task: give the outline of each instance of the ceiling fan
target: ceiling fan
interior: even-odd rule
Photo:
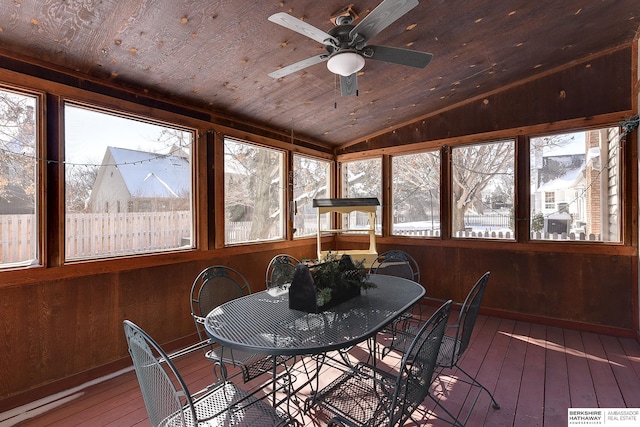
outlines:
[[[350,9],[348,14],[336,17],[336,26],[325,32],[305,22],[286,13],[282,12],[271,15],[268,20],[304,35],[324,45],[328,53],[323,53],[279,69],[268,75],[273,78],[280,78],[321,62],[327,61],[327,67],[331,72],[340,76],[341,96],[357,94],[357,72],[364,67],[365,59],[370,59],[421,68],[426,67],[434,56],[430,53],[420,52],[407,49],[384,46],[367,45],[369,40],[409,11],[418,5],[418,0],[383,0],[378,6],[356,25],[353,25],[354,15]]]

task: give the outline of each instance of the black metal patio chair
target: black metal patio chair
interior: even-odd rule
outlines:
[[[214,363],[214,375],[222,381],[228,378],[226,364],[240,368],[244,381],[248,382],[264,373],[272,373],[274,365],[274,358],[270,356],[259,355],[245,351],[226,348],[212,341],[205,332],[204,322],[208,313],[218,306],[232,299],[238,298],[251,293],[250,285],[241,273],[229,266],[216,265],[204,269],[194,280],[191,290],[191,311],[200,341],[199,346],[205,348],[205,357]],[[290,357],[277,356],[275,360],[276,365],[286,362]]]
[[[366,363],[359,363],[351,370],[343,374],[323,389],[311,397],[311,405],[317,405],[329,411],[332,415],[329,425],[365,426],[371,427],[382,426],[400,426],[410,419],[415,410],[420,406],[428,395],[440,347],[451,306],[451,300],[441,306],[418,331],[403,358],[398,373],[388,372]]]
[[[374,261],[369,269],[369,274],[385,274],[400,277],[420,283],[420,269],[418,263],[411,255],[404,251],[400,250],[390,250],[379,255]],[[413,309],[405,312],[399,317],[387,328],[381,332],[391,335],[393,343],[397,329],[402,327],[401,325],[413,316]],[[382,357],[384,357],[390,350],[389,346],[382,348]],[[421,314],[421,305],[417,304],[418,314]]]
[[[470,291],[462,304],[454,303],[461,308],[456,322],[447,327],[437,361],[437,376],[441,374],[444,369],[454,371],[447,375],[453,377],[454,372],[459,372],[463,376],[455,376],[456,380],[470,385],[479,389],[472,406],[474,406],[483,390],[490,396],[493,409],[500,409],[500,406],[491,392],[472,375],[464,370],[459,363],[469,345],[487,284],[491,272],[486,272],[479,278]],[[416,326],[413,325],[397,332],[390,347],[394,350],[404,353],[416,332]],[[461,422],[454,417],[453,424],[460,425],[466,424]],[[441,403],[436,400],[437,405],[442,407]]]
[[[266,282],[266,289],[269,289],[273,287],[282,286],[288,283],[290,284],[295,270],[296,265],[300,262],[297,258],[287,254],[278,254],[272,258],[267,267],[265,280]]]
[[[290,424],[289,418],[275,409],[264,401],[248,395],[229,381],[220,382],[198,392],[192,394],[171,359],[149,335],[131,321],[124,320],[124,329],[128,346],[149,418],[150,423],[153,427],[160,426],[196,426],[200,427],[243,426],[251,427],[266,426],[281,426]]]
[[[401,250],[390,250],[379,255],[372,264],[369,270],[370,274],[382,274],[391,275],[408,279],[420,283],[420,271],[419,266],[414,258],[406,252]]]

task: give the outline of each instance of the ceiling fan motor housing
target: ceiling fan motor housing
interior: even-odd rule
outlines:
[[[341,25],[338,25],[332,28],[327,33],[332,36],[339,41],[339,46],[335,46],[330,43],[325,45],[327,51],[331,54],[344,49],[354,49],[350,36],[350,32],[354,27],[354,25],[349,24],[345,24]]]

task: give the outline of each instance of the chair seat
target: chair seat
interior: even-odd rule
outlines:
[[[344,373],[318,394],[315,398],[315,403],[335,414],[340,414],[340,418],[356,425],[374,426],[388,426],[393,396],[395,391],[396,376],[383,372],[368,364],[359,363],[354,370]],[[395,410],[400,411],[399,405]]]
[[[201,421],[196,425],[209,427],[236,426],[243,426],[252,427],[285,425],[288,419],[265,402],[251,397],[231,383],[227,382],[203,395],[193,402],[197,418]],[[185,421],[187,426],[195,426],[190,409],[186,407],[183,411]],[[175,416],[166,419],[165,426],[181,425],[179,419]]]

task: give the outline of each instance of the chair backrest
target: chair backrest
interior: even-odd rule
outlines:
[[[428,394],[440,348],[451,309],[452,301],[450,300],[442,305],[424,324],[419,330],[402,359],[396,383],[396,389],[391,407],[393,414],[390,418],[389,426],[403,425],[415,410],[421,405]]]
[[[191,396],[184,381],[167,355],[151,337],[131,321],[124,320],[124,329],[129,349],[150,421],[152,426],[167,425],[186,425],[183,409],[186,404],[190,408],[192,419],[197,419]]]
[[[251,290],[250,286],[248,282],[241,273],[231,267],[218,265],[205,268],[196,278],[193,283],[191,290],[191,311],[200,340],[205,340],[207,336],[204,327],[204,320],[208,313],[216,307],[230,300],[250,294]]]
[[[415,259],[409,254],[400,250],[390,250],[379,255],[372,264],[369,271],[372,274],[385,274],[405,278],[420,283],[420,272],[419,267]]]
[[[269,289],[275,287],[281,286],[287,283],[291,283],[296,266],[300,261],[291,255],[283,254],[278,254],[272,258],[267,267],[265,281],[266,279],[266,288]]]
[[[468,346],[473,331],[485,290],[487,284],[489,279],[490,272],[486,272],[474,285],[468,294],[461,308],[457,322],[458,328],[456,336],[456,342],[459,347],[452,352],[453,360],[454,365],[462,355]]]

